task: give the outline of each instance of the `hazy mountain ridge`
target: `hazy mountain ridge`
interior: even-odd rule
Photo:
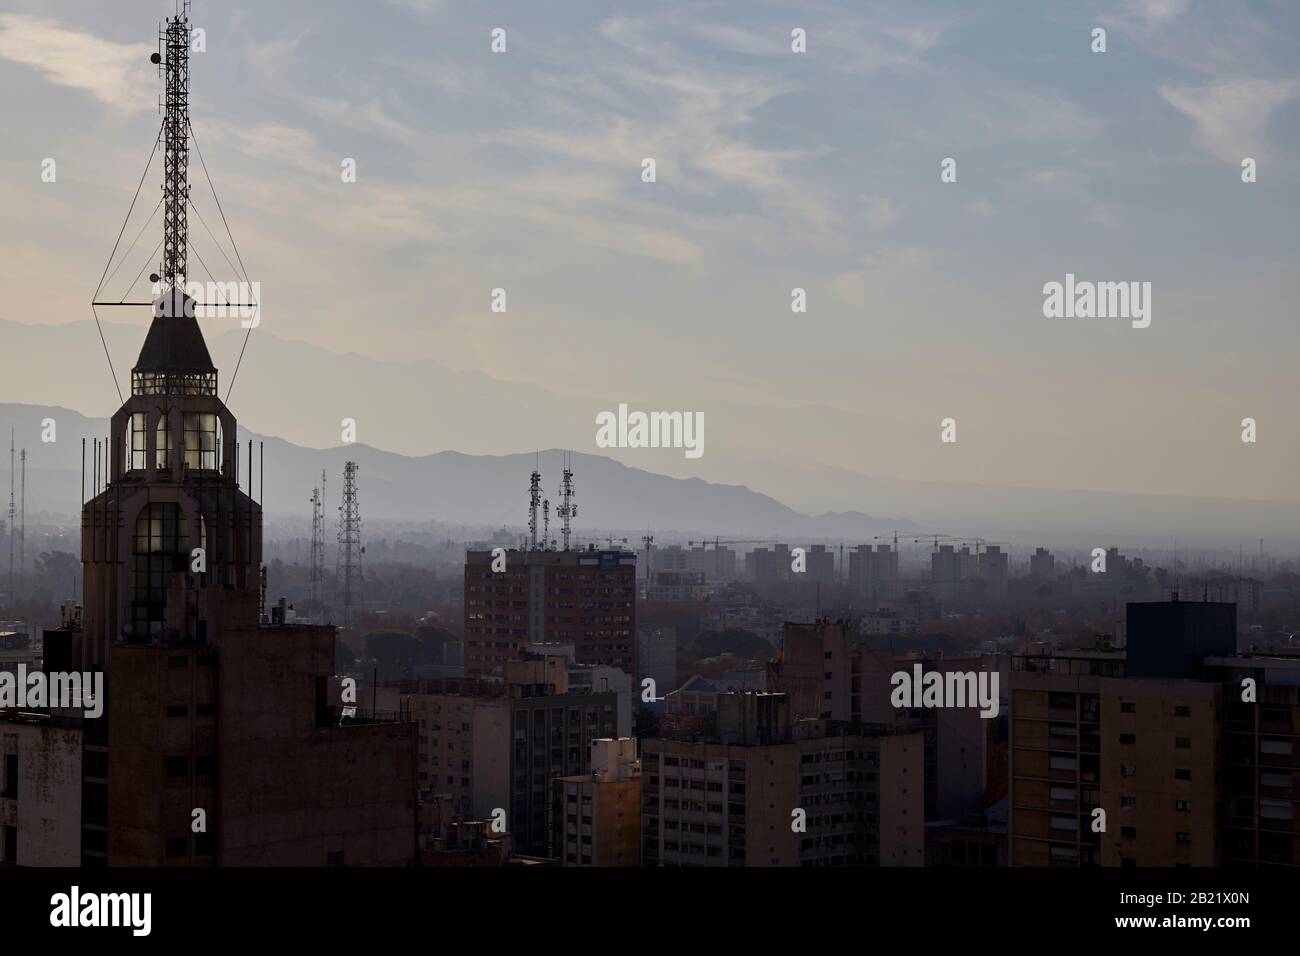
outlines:
[[[1052,474],[1064,484],[1077,472],[1049,446],[997,445],[998,436],[964,429],[961,444],[940,445],[933,430],[859,412],[819,406],[756,406],[709,402],[704,457],[688,461],[680,450],[630,449],[576,456],[580,528],[674,530],[686,537],[792,535],[825,540],[865,540],[896,528],[1089,548],[1108,543],[1252,548],[1261,537],[1272,546],[1300,544],[1300,503],[1242,498],[1062,489],[1025,477],[1000,484],[976,467],[978,482],[961,478],[977,461],[962,458],[976,449],[1013,461],[1054,462]],[[419,360],[388,362],[283,339],[262,328],[254,331],[234,385],[231,409],[248,426],[294,438],[266,446],[268,514],[307,514],[306,500],[323,466],[328,471],[331,519],[343,461],[354,455],[360,461],[363,516],[520,526],[526,519],[526,490],[533,454],[499,454],[504,450],[538,447],[592,449],[598,401]],[[66,406],[111,413],[119,402],[91,321],[49,326],[0,321],[6,374],[0,381],[0,396],[21,396],[34,406],[11,406],[29,454],[29,514],[42,507],[67,516],[75,511],[81,436],[107,437],[107,419],[86,419]],[[125,390],[146,326],[104,322],[104,330],[120,386]],[[208,340],[225,396],[244,336],[237,327],[208,327]],[[873,450],[871,471],[920,474],[918,478],[871,474],[832,460],[844,441]],[[1137,487],[1160,488],[1135,454],[1114,457],[1112,473]],[[38,447],[40,417],[61,405],[59,455]],[[1281,469],[1280,444],[1250,446],[1242,469]],[[356,419],[360,443],[345,451],[337,446],[343,417]],[[557,495],[559,455],[542,462],[545,495]],[[867,514],[909,515],[912,521],[872,518]],[[813,425],[841,437],[829,444]],[[692,408],[687,395],[667,407]]]
[[[327,515],[331,522],[340,495],[343,463],[357,460],[362,517],[420,522],[432,519],[459,523],[517,527],[526,522],[529,475],[536,463],[541,469],[544,493],[556,507],[563,456],[559,450],[501,456],[471,455],[451,450],[413,458],[360,444],[313,450],[277,438],[258,435],[241,428],[242,456],[253,440],[253,485],[257,496],[265,489],[264,507],[269,515],[308,515],[310,493],[325,470]],[[579,515],[574,529],[648,529],[698,533],[700,537],[728,534],[863,538],[900,524],[896,519],[875,519],[858,512],[813,516],[801,514],[774,499],[742,486],[715,484],[697,478],[681,479],[633,468],[601,456],[571,453],[575,477]],[[82,440],[87,439],[87,493],[92,485],[93,440],[106,441],[110,422],[54,406],[0,404],[0,428],[15,427],[19,446],[28,448],[28,512],[74,515],[79,494]],[[51,417],[56,423],[56,442],[41,442],[42,421]],[[247,458],[240,463],[240,481],[247,483]],[[553,535],[558,533],[559,521],[552,522]]]

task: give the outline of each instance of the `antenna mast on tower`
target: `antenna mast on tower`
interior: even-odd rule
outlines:
[[[341,516],[338,537],[337,577],[342,590],[344,625],[351,625],[354,621],[354,607],[360,604],[362,584],[361,557],[364,552],[361,542],[361,522],[356,484],[357,463],[349,460],[345,465],[342,503],[339,508]]]
[[[570,548],[571,525],[569,521],[578,514],[577,506],[573,502],[574,496],[573,473],[566,453],[566,458],[561,487],[561,503],[556,510],[556,516],[561,519],[563,550],[567,552]]]
[[[11,427],[11,446],[10,450],[11,460],[11,477],[10,498],[8,508],[9,562],[9,595],[11,608],[16,606],[16,596],[14,587],[16,530],[15,483],[15,456],[14,431]]]
[[[323,469],[320,485],[312,490],[312,526],[310,552],[310,595],[314,613],[318,620],[324,620],[322,613],[324,554],[324,526],[323,503],[325,491],[325,473]]]
[[[184,0],[183,9],[160,30],[160,48],[166,54],[156,53],[152,57],[165,81],[165,102],[163,132],[164,160],[163,215],[164,234],[159,279],[167,288],[184,291],[187,272],[188,230],[187,217],[189,190],[187,177],[189,144],[189,113],[188,109],[190,30],[188,20],[189,0]]]
[[[20,451],[20,496],[19,500],[20,510],[19,555],[19,564],[18,579],[21,588],[25,577],[25,482],[27,453],[25,448]]]
[[[529,493],[530,497],[528,529],[529,527],[529,550],[538,550],[538,511],[541,500],[540,483],[540,474],[536,467],[530,477]]]
[[[647,534],[643,536],[641,540],[643,544],[646,557],[646,582],[648,586],[651,579],[651,563],[652,549],[654,541],[653,535],[647,530]]]

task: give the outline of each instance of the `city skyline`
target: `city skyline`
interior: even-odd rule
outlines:
[[[1290,54],[1300,13],[1261,1],[1224,13],[1196,0],[1108,0],[1072,7],[852,4],[722,3],[472,6],[458,0],[212,6],[165,0],[156,36],[75,0],[58,10],[15,0],[0,16],[0,122],[19,131],[0,159],[0,284],[52,283],[44,314],[1,317],[0,427],[10,426],[10,494],[0,540],[0,865],[11,930],[105,927],[170,941],[289,931],[299,943],[461,923],[471,913],[543,916],[528,943],[645,933],[644,913],[716,923],[743,868],[797,871],[800,886],[745,921],[794,928],[872,900],[847,926],[993,939],[1131,928],[1242,929],[1282,923],[1300,861],[1300,511],[1287,432],[1292,191],[1280,182],[1300,88]],[[100,236],[117,237],[82,318],[62,319]],[[709,890],[647,909],[641,880],[689,891],[713,870]],[[1231,348],[1214,310],[1245,294]],[[125,158],[152,135],[153,151],[138,180]],[[127,186],[121,228],[98,228]]]

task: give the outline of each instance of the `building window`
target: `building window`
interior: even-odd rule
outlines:
[[[1190,802],[1186,800],[1175,800],[1175,810],[1179,812],[1190,812]]]
[[[1180,769],[1175,769],[1174,775],[1176,780],[1185,781],[1191,781],[1191,770],[1179,768]]]
[[[1185,718],[1191,716],[1191,710],[1190,706],[1176,706],[1174,712],[1175,716]]]
[[[1121,702],[1121,713],[1132,714],[1136,712],[1136,706],[1134,702]]]
[[[144,470],[147,466],[147,413],[133,413],[130,420],[129,451],[129,470]]]
[[[163,414],[158,417],[155,432],[155,468],[169,472],[172,466],[172,453],[170,435],[167,415]]]
[[[1119,741],[1121,745],[1135,745],[1136,741],[1136,736],[1130,733],[1120,734]]]
[[[183,417],[184,453],[184,463],[187,469],[196,470],[216,471],[218,467],[218,419],[214,413],[185,413]]]
[[[170,777],[182,777],[188,775],[189,761],[188,756],[169,756],[164,759],[164,766],[165,776]]]
[[[161,630],[165,616],[166,598],[170,574],[187,570],[189,554],[187,526],[180,507],[177,503],[150,503],[140,513],[136,522],[133,546],[132,626],[135,633],[141,635],[153,634]]]
[[[1176,737],[1176,747],[1180,749],[1191,749],[1191,742],[1190,738],[1182,737]]]

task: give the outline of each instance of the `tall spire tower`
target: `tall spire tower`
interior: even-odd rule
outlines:
[[[83,506],[84,636],[79,663],[81,669],[102,669],[112,643],[206,643],[212,630],[257,625],[260,584],[262,511],[239,483],[241,466],[246,466],[248,493],[253,486],[251,441],[246,460],[241,460],[235,418],[218,396],[218,375],[195,316],[194,300],[185,295],[189,149],[192,134],[188,107],[190,34],[187,4],[160,32],[159,52],[152,55],[165,85],[165,108],[159,142],[163,148],[163,252],[151,323],[131,375],[131,393],[113,417],[105,465],[106,481]]]

